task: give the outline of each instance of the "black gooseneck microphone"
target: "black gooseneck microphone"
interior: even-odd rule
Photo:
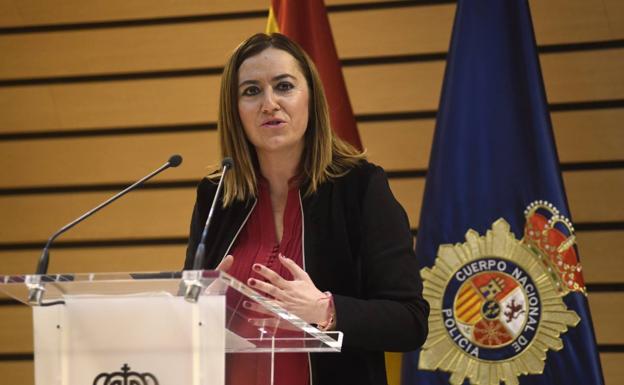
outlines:
[[[154,171],[128,187],[94,208],[88,211],[73,221],[67,224],[54,233],[48,240],[39,259],[36,271],[36,275],[46,275],[49,262],[49,249],[56,238],[95,213],[134,189],[140,186],[145,182],[167,169],[171,167],[178,167],[182,162],[182,157],[176,154],[171,156],[166,163]],[[29,290],[28,302],[40,306],[44,288],[38,285]]]
[[[213,201],[211,205],[209,213],[194,257],[193,270],[198,270],[203,269],[204,262],[205,256],[205,242],[212,219],[214,211],[222,186],[226,174],[228,170],[232,168],[234,163],[231,157],[227,157],[222,160],[221,167],[222,165],[222,171],[221,175]]]

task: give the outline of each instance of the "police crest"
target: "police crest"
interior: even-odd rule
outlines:
[[[523,240],[516,239],[505,219],[498,219],[483,237],[471,229],[466,234],[466,243],[440,246],[435,266],[422,269],[424,295],[431,307],[429,322],[429,335],[420,353],[419,369],[451,371],[450,382],[454,385],[461,385],[467,377],[473,385],[518,384],[518,375],[543,373],[547,350],[562,350],[563,344],[560,335],[579,323],[580,319],[574,311],[568,310],[562,299],[569,291],[585,292],[581,271],[573,245],[575,240],[572,226],[549,202],[539,201],[530,205],[525,212],[526,222]]]

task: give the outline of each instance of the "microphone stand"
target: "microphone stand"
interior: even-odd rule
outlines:
[[[41,276],[46,275],[49,262],[49,249],[54,241],[61,235],[116,200],[168,168],[180,166],[182,159],[179,155],[173,155],[164,165],[123,190],[94,208],[88,211],[73,221],[67,224],[53,234],[48,240],[42,251],[35,274]],[[29,288],[28,301],[31,305],[42,305],[42,299],[45,288],[38,282]]]
[[[212,219],[215,207],[217,203],[227,171],[233,167],[233,160],[229,157],[225,157],[222,162],[222,173],[209,212],[194,258],[193,263],[193,270],[199,270],[203,269],[205,254],[205,242]],[[197,302],[199,295],[203,287],[198,281],[194,281],[187,286],[185,292],[185,298],[188,302],[195,303]]]

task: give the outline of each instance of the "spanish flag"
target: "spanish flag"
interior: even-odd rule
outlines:
[[[330,110],[332,128],[337,135],[357,148],[362,150],[362,145],[349,99],[333,39],[329,22],[323,0],[272,0],[266,31],[267,33],[280,32],[299,44],[313,60],[319,72],[325,91]]]

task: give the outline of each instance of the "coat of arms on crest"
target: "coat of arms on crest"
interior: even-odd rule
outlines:
[[[579,315],[567,308],[562,299],[570,290],[586,293],[574,245],[575,239],[573,226],[548,202],[538,201],[531,204],[525,212],[526,221],[523,240],[518,240],[510,230],[509,224],[503,219],[497,220],[483,237],[471,229],[466,234],[466,243],[440,245],[435,265],[431,268],[424,268],[421,272],[424,283],[424,295],[430,305],[429,335],[420,353],[419,369],[440,370],[451,372],[450,381],[452,385],[461,385],[466,378],[474,385],[518,384],[518,375],[543,373],[547,350],[560,350],[564,347],[560,336],[580,321]]]

